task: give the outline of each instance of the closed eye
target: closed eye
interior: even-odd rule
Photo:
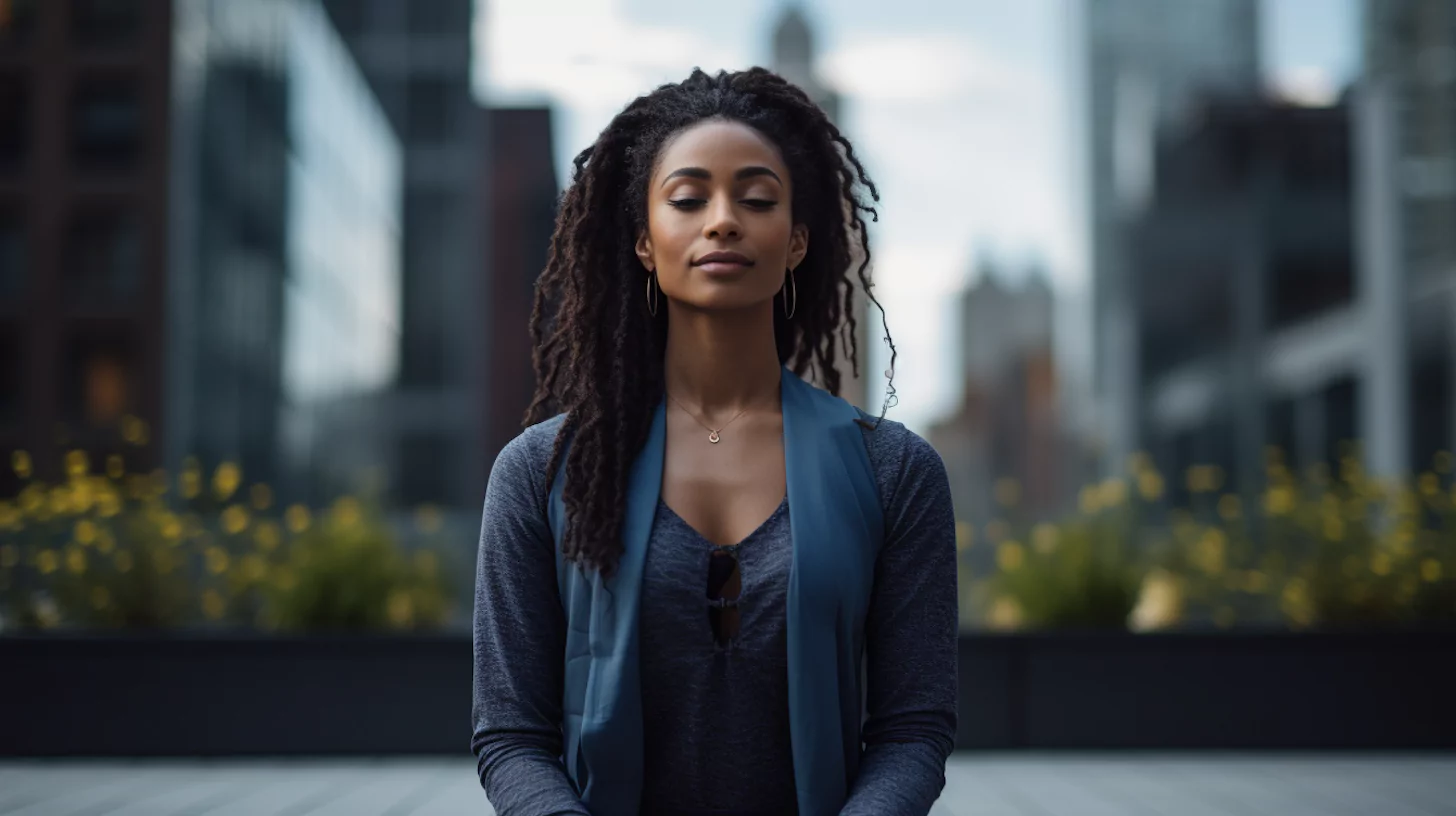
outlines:
[[[706,203],[704,199],[692,198],[685,198],[681,199],[670,199],[667,203],[675,208],[682,210],[691,210],[699,207]],[[778,201],[762,199],[745,199],[740,202],[751,208],[759,210],[768,210],[777,205]]]

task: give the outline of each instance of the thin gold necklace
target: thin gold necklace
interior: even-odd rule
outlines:
[[[674,402],[694,419],[700,425],[704,428],[709,431],[708,440],[715,445],[721,441],[720,431],[725,428],[742,415],[748,409],[747,405],[725,424],[715,429],[702,422],[700,418],[674,397],[668,392],[667,397]]]

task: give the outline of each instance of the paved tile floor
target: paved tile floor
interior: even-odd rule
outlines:
[[[971,755],[956,755],[949,764],[946,790],[933,813],[939,816],[1162,816],[1435,816],[1456,815],[1456,755],[1087,755]],[[416,759],[272,761],[0,761],[0,815],[13,816],[453,816],[491,813],[474,776],[472,761]]]

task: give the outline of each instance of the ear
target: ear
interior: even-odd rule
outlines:
[[[802,262],[808,251],[808,227],[803,224],[796,224],[793,228],[791,233],[787,260],[789,268],[797,268]]]
[[[646,230],[643,230],[639,235],[635,245],[635,251],[646,271],[651,272],[655,271],[655,262],[653,258],[653,254],[651,240]]]

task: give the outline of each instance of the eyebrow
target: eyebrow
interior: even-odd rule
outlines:
[[[698,167],[683,167],[673,171],[664,178],[663,186],[672,179],[678,177],[685,177],[703,180],[710,180],[713,176],[708,170]],[[777,173],[767,167],[761,166],[749,166],[740,169],[734,173],[735,180],[742,180],[758,176],[770,176],[782,185],[783,183]]]

